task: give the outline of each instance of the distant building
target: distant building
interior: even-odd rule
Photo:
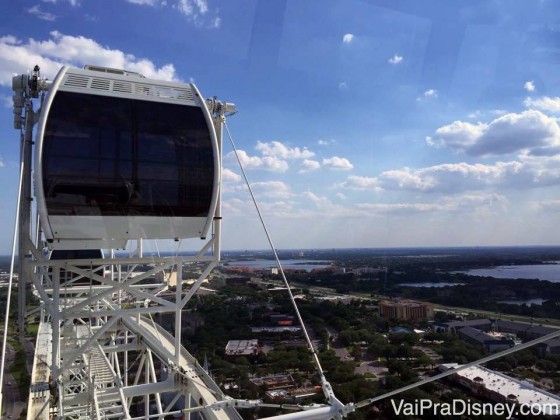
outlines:
[[[541,337],[552,333],[558,330],[553,328],[548,327],[544,327],[540,325],[536,325],[517,322],[504,320],[498,320],[494,322],[494,329],[501,332],[512,333],[524,338],[533,339]]]
[[[263,387],[268,391],[283,390],[291,390],[296,388],[297,384],[291,375],[287,374],[275,374],[262,377],[256,377],[249,380],[253,387],[257,390]]]
[[[451,379],[467,388],[475,395],[497,402],[505,402],[513,404],[524,404],[528,406],[538,404],[543,410],[542,414],[551,415],[558,415],[557,409],[560,405],[560,397],[552,393],[537,388],[531,383],[513,378],[498,372],[479,366],[474,366],[462,370],[451,376]],[[439,369],[444,371],[458,367],[458,364],[446,364],[440,365]]]
[[[508,349],[514,346],[513,340],[503,339],[498,339],[477,329],[467,326],[458,330],[458,336],[465,341],[481,348],[486,352],[491,352]]]
[[[225,350],[225,355],[228,357],[246,356],[247,357],[255,356],[259,353],[260,349],[257,338],[250,340],[230,340],[227,344]]]
[[[486,332],[492,330],[493,324],[490,319],[475,319],[471,320],[459,321],[454,321],[442,323],[434,323],[434,330],[437,332],[444,332],[455,333],[460,329],[465,327],[469,327]]]
[[[263,326],[259,327],[251,327],[252,333],[271,333],[275,334],[286,333],[298,333],[302,331],[301,327],[297,326]]]
[[[281,314],[273,314],[271,315],[270,316],[270,320],[273,325],[280,326],[292,326],[294,322],[294,316]]]
[[[555,338],[539,344],[537,346],[539,350],[540,356],[544,356],[548,354],[560,354],[560,338]]]
[[[411,320],[411,321],[424,319],[433,320],[434,316],[434,312],[433,305],[428,302],[422,302],[406,299],[400,299],[402,300],[392,301],[384,300],[378,303],[379,313],[383,316],[390,319],[394,319]]]

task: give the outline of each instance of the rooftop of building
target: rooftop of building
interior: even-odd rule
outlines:
[[[528,382],[516,379],[495,371],[479,366],[473,366],[460,371],[456,374],[473,382],[477,382],[483,385],[487,389],[501,395],[506,399],[513,397],[521,404],[539,404],[545,409],[547,414],[558,414],[549,411],[560,404],[560,396],[551,393],[540,389]],[[442,366],[446,369],[452,369],[458,367],[458,364],[447,364]]]
[[[252,339],[250,340],[231,340],[227,343],[225,351],[225,355],[234,355],[238,356],[243,355],[252,355],[258,352],[259,348],[258,339]]]

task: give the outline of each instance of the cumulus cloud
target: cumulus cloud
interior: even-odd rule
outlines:
[[[138,72],[149,78],[164,80],[178,80],[173,64],[168,64],[158,67],[151,61],[145,58],[140,58],[128,53],[101,45],[93,39],[80,36],[71,36],[62,34],[54,30],[50,35],[50,39],[42,41],[30,39],[25,43],[11,35],[0,38],[0,85],[11,86],[12,74],[21,74],[32,68],[35,64],[39,65],[44,76],[52,79],[63,65],[82,67],[86,64],[95,64],[101,66],[117,68]]]
[[[39,19],[47,21],[55,21],[56,19],[56,15],[41,10],[39,5],[34,6],[27,9],[27,13],[31,14]]]
[[[322,162],[323,166],[330,169],[339,170],[351,170],[353,167],[352,163],[347,159],[335,156],[332,157],[323,159]]]
[[[501,189],[521,190],[525,189],[560,185],[560,157],[539,158],[533,157],[528,157],[521,161],[499,162],[492,164],[447,163],[418,169],[407,168],[385,171],[375,177],[363,177],[351,176],[338,187],[346,189],[379,191],[383,190],[394,191],[407,191],[411,192],[453,194],[461,192]]]
[[[265,156],[272,156],[281,158],[286,159],[306,159],[314,156],[314,153],[310,151],[306,148],[301,149],[298,147],[289,147],[278,141],[274,141],[267,143],[265,143],[258,141],[255,149],[261,152]]]
[[[307,191],[302,194],[304,198],[310,201],[318,208],[323,210],[330,209],[334,208],[335,206],[329,199],[325,197],[321,197],[312,192],[308,191]]]
[[[292,195],[290,188],[287,184],[281,181],[267,181],[263,182],[256,182],[251,185],[252,189],[260,194],[272,197],[285,198],[291,197]]]
[[[368,215],[406,215],[426,213],[471,213],[475,211],[479,212],[483,208],[494,207],[500,210],[506,209],[507,199],[503,196],[499,194],[485,194],[473,195],[457,194],[459,195],[449,196],[437,202],[403,203],[360,203],[356,207],[361,210],[367,210]]]
[[[277,172],[285,172],[289,167],[287,162],[277,157],[269,156],[260,157],[256,156],[249,156],[246,152],[242,150],[238,150],[238,156],[241,163],[244,168],[249,169],[260,169]],[[225,158],[231,161],[236,160],[235,153],[231,151]]]
[[[482,123],[472,124],[468,122],[457,121],[437,129],[434,136],[426,139],[428,144],[438,147],[445,147],[466,153],[473,156],[507,155],[513,153],[530,153],[534,149],[540,155],[548,154],[553,155],[558,153],[557,149],[560,144],[560,128],[557,120],[535,110],[528,110],[518,114],[512,113],[501,116],[488,124]]]
[[[494,116],[499,116],[507,114],[507,111],[499,109],[495,109],[491,110],[477,110],[469,114],[468,117],[470,119],[478,119],[483,118],[489,116],[496,117]]]
[[[354,40],[355,36],[353,34],[349,33],[348,33],[343,36],[343,43],[349,44],[350,43]]]
[[[226,181],[238,182],[241,180],[241,176],[238,174],[229,169],[225,168],[223,169],[222,170],[222,180],[228,182]]]
[[[524,89],[528,91],[528,92],[532,92],[535,91],[535,85],[533,81],[527,81],[524,85]]]
[[[560,113],[560,97],[552,98],[546,96],[538,99],[526,98],[524,102],[525,107],[532,109],[537,109],[550,112],[556,113]]]
[[[403,61],[403,57],[399,55],[395,54],[395,55],[388,59],[388,63],[395,65],[400,63]]]
[[[207,0],[135,0],[125,0],[129,3],[137,5],[155,7],[163,7],[170,6],[186,17],[198,27],[219,28],[221,24],[221,19],[217,13],[210,12]]]
[[[421,102],[422,101],[436,98],[438,97],[438,93],[437,90],[433,89],[429,89],[425,91],[421,96],[417,97],[417,101]]]
[[[303,173],[310,172],[316,170],[320,168],[320,163],[317,161],[308,159],[304,159],[301,165],[299,173]]]
[[[346,181],[346,182],[342,184],[342,187],[349,189],[356,190],[381,190],[381,184],[377,178],[360,176],[349,176]]]

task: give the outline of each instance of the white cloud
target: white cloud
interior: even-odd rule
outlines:
[[[0,100],[3,104],[5,108],[13,109],[13,100],[11,96],[7,95],[0,94]]]
[[[159,5],[161,2],[161,0],[125,0],[129,3],[140,5],[155,6]]]
[[[320,168],[320,164],[319,162],[314,160],[304,159],[301,165],[299,173],[304,173],[316,170]]]
[[[353,168],[353,166],[348,159],[335,156],[332,156],[334,157],[323,159],[322,162],[323,166],[324,166],[330,169],[343,170],[349,170]]]
[[[242,165],[246,169],[260,169],[277,172],[284,172],[289,168],[288,163],[284,160],[280,159],[276,157],[267,156],[263,157],[253,156],[249,156],[246,152],[242,150],[238,150],[238,155]],[[231,152],[225,157],[231,161],[236,160],[235,153]]]
[[[332,209],[335,207],[334,205],[328,198],[324,197],[320,197],[315,194],[315,193],[308,191],[306,191],[301,195],[305,198],[310,201],[318,208],[324,210],[328,209]]]
[[[547,212],[551,212],[555,214],[557,214],[560,210],[560,200],[543,200],[541,201],[536,201],[531,203],[534,208],[539,211]]]
[[[452,196],[448,196],[438,202],[402,203],[361,203],[356,206],[358,209],[365,210],[372,216],[379,215],[406,215],[422,213],[468,213],[479,212],[484,208],[494,207],[498,210],[505,210],[507,202],[506,198],[499,194],[491,194],[465,195],[459,194]]]
[[[472,124],[467,122],[457,121],[437,129],[434,137],[427,137],[426,142],[433,146],[454,149],[475,156],[507,155],[513,153],[535,153],[540,155],[557,154],[560,146],[560,127],[557,120],[535,110],[528,110],[518,114],[512,113],[504,115],[487,124],[482,123]]]
[[[343,36],[343,43],[349,44],[350,43],[354,40],[355,36],[353,34],[349,33],[348,33]]]
[[[491,164],[447,163],[419,169],[403,168],[383,172],[376,177],[363,177],[351,176],[338,187],[345,189],[381,191],[406,191],[428,193],[454,194],[460,192],[502,189],[521,190],[540,187],[555,186],[560,185],[560,157],[543,157],[528,156],[522,161],[498,162]]]
[[[2,157],[0,155],[0,168],[5,167],[5,164]]]
[[[314,153],[310,151],[306,148],[300,149],[299,147],[295,147],[291,148],[278,141],[274,141],[267,143],[265,143],[258,141],[255,149],[260,151],[263,155],[267,156],[271,156],[278,157],[285,159],[304,159],[309,158],[314,156]]]
[[[57,17],[53,14],[48,12],[45,12],[41,10],[39,5],[36,5],[32,7],[27,9],[27,13],[31,14],[39,19],[47,21],[55,21]]]
[[[197,27],[205,27],[213,29],[219,28],[221,25],[221,18],[215,13],[209,13],[209,8],[207,0],[173,0],[169,2],[166,0],[125,0],[129,3],[137,5],[155,7],[159,6],[164,7],[170,3],[170,6],[186,17]]]
[[[332,139],[326,139],[328,140],[322,139],[321,139],[317,141],[317,144],[320,146],[328,146],[336,143],[336,140]]]
[[[359,176],[349,176],[346,181],[341,187],[354,190],[372,190],[376,191],[381,189],[380,181],[376,178]]]
[[[388,63],[395,65],[400,63],[403,61],[403,57],[396,54],[394,56],[388,59]]]
[[[95,64],[101,66],[124,69],[140,73],[149,78],[164,80],[178,80],[174,66],[170,63],[158,68],[150,59],[138,58],[131,54],[101,45],[92,39],[81,36],[73,36],[61,34],[57,31],[52,31],[50,39],[42,41],[31,39],[24,43],[10,35],[0,38],[0,85],[11,85],[12,75],[23,73],[32,68],[36,63],[40,66],[42,75],[52,80],[62,65],[81,67],[85,64]]]
[[[527,81],[524,85],[524,89],[528,91],[528,92],[532,92],[535,91],[535,86],[533,81]]]
[[[495,109],[493,110],[487,110],[485,111],[481,110],[477,110],[473,112],[468,115],[468,118],[473,119],[479,119],[488,116],[488,115],[493,116],[499,116],[507,114],[507,111],[499,109]]]
[[[231,170],[223,167],[222,172],[222,180],[227,182],[228,181],[238,182],[241,180],[241,176],[237,174]]]
[[[281,181],[266,181],[264,182],[256,182],[251,184],[252,189],[260,194],[272,197],[285,198],[291,197],[290,187],[285,183]]]
[[[418,102],[425,100],[433,99],[438,97],[438,93],[437,90],[433,89],[428,89],[420,96],[417,99]]]
[[[550,112],[559,113],[560,111],[560,97],[552,98],[546,96],[538,99],[526,98],[524,102],[525,107],[533,109],[537,109]]]
[[[71,6],[75,7],[80,5],[80,0],[68,0],[68,4],[69,2]],[[50,3],[54,4],[58,3],[58,0],[41,0],[46,3]]]

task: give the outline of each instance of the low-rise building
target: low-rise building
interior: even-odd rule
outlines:
[[[560,396],[543,390],[526,381],[516,379],[495,371],[479,366],[474,366],[462,370],[452,375],[451,379],[467,388],[475,395],[484,398],[497,402],[506,402],[514,404],[523,404],[529,406],[538,404],[543,411],[542,414],[557,416],[560,414],[558,411],[560,406]],[[460,365],[454,364],[440,365],[440,370],[446,370],[458,367]]]
[[[486,352],[491,352],[508,349],[514,346],[514,341],[509,339],[499,339],[474,328],[470,327],[464,327],[458,330],[458,336],[462,339],[472,344],[481,348]]]
[[[291,390],[296,388],[297,384],[291,375],[287,374],[275,374],[262,377],[257,377],[249,379],[254,388],[258,390],[264,387],[266,391],[285,390]]]
[[[230,340],[227,344],[225,350],[225,355],[228,357],[234,357],[243,356],[248,357],[255,356],[259,353],[260,349],[259,344],[257,339],[253,339],[249,340]]]
[[[390,319],[417,320],[427,319],[428,320],[433,320],[434,314],[433,304],[426,302],[421,302],[408,299],[403,299],[394,301],[382,300],[378,305],[380,314],[385,317]]]

